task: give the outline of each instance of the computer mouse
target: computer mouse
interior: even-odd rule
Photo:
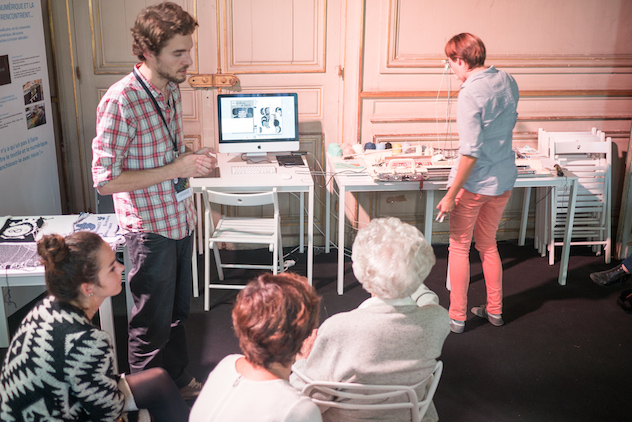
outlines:
[[[291,174],[283,173],[281,174],[280,175],[281,179],[288,180],[292,178],[292,175]]]

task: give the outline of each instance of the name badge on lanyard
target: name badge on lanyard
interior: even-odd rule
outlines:
[[[189,185],[189,178],[178,178],[173,180],[174,187],[176,194],[176,198],[178,202],[180,202],[192,196],[192,190]]]

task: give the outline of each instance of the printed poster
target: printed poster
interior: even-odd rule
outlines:
[[[36,216],[61,214],[61,204],[47,64],[41,5],[40,1],[16,1],[0,0],[0,215]]]

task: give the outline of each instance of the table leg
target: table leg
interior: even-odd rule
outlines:
[[[575,209],[576,204],[577,188],[578,183],[576,178],[571,184],[569,194],[567,218],[566,226],[564,236],[564,243],[562,248],[562,252],[558,282],[561,286],[566,284],[570,251],[572,236],[572,232]]]
[[[1,287],[0,289],[0,298],[2,303],[0,305],[0,348],[7,348],[10,343],[8,323],[6,311],[5,306],[4,297]]]
[[[331,201],[331,197],[333,193],[333,186],[334,182],[333,177],[327,186],[326,202],[325,225],[325,253],[330,253],[330,223]]]
[[[337,291],[340,296],[344,293],[344,253],[345,247],[344,243],[345,235],[344,231],[345,229],[345,200],[346,192],[344,186],[339,186],[338,227],[338,263],[337,286]]]
[[[524,188],[523,207],[521,219],[520,229],[519,240],[518,244],[521,246],[525,246],[526,230],[528,218],[531,189],[530,187]]]
[[[203,234],[201,229],[203,226],[203,217],[202,213],[203,207],[202,202],[203,196],[202,198],[202,193],[195,193],[196,202],[197,222],[197,230],[196,230],[199,254],[202,254],[203,248]]]
[[[308,227],[307,264],[307,277],[310,285],[312,285],[313,275],[314,247],[314,187],[312,184],[309,188],[308,199]],[[303,193],[301,193],[301,198],[303,198]],[[303,227],[302,223],[300,227]],[[301,240],[303,237],[301,235]]]
[[[197,252],[198,248],[197,249],[196,233],[199,232],[200,225],[199,224],[193,234],[192,245],[192,283],[193,295],[195,298],[199,297],[199,292],[198,267],[197,262],[198,256]]]
[[[424,236],[428,243],[432,244],[433,215],[434,195],[434,190],[428,190],[424,192],[426,197],[425,206],[425,213]]]
[[[112,342],[113,351],[114,357],[114,369],[115,373],[118,373],[118,367],[117,352],[116,339],[114,327],[114,321],[112,307],[112,302],[111,297],[107,297],[103,302],[99,309],[101,329],[109,334],[111,338]]]
[[[555,239],[555,235],[554,230],[556,222],[557,194],[558,192],[556,187],[551,187],[551,196],[549,204],[549,213],[547,231],[547,239],[548,237],[547,250],[549,255],[548,258],[549,265],[554,265],[555,245],[554,246]],[[566,234],[564,237],[564,243],[566,243]],[[568,227],[568,219],[567,221],[566,227]],[[570,202],[570,195],[569,200]]]
[[[300,191],[300,203],[299,224],[299,228],[300,232],[299,237],[299,247],[300,253],[304,253],[304,198],[304,193]]]

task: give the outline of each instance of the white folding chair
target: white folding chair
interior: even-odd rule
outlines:
[[[569,170],[578,176],[578,190],[570,244],[591,246],[598,256],[603,248],[606,263],[610,263],[611,255],[611,157],[612,145],[611,138],[607,137],[604,141],[595,142],[579,140],[569,142],[561,141],[552,142],[550,146],[552,155],[555,160],[559,160],[561,167]],[[561,239],[566,221],[566,214],[568,203],[568,196],[566,192],[558,192],[554,190],[549,207],[546,226],[547,230],[546,244],[549,255],[549,265],[553,264],[555,247],[563,244]]]
[[[222,193],[208,189],[204,190],[205,209],[204,218],[205,226],[204,230],[205,258],[205,280],[204,307],[207,312],[210,307],[210,289],[244,289],[244,285],[210,283],[210,257],[209,248],[213,249],[219,280],[224,280],[223,268],[266,269],[276,274],[284,270],[277,189],[275,187],[272,191],[261,193]],[[272,254],[272,262],[268,265],[229,263],[221,263],[218,245],[223,243],[256,244],[267,245]],[[273,205],[273,218],[251,217],[231,217],[223,215],[216,222],[213,218],[211,204],[217,204],[235,207],[250,207],[268,205]]]
[[[421,421],[431,403],[441,377],[443,366],[442,360],[437,362],[431,375],[417,384],[411,386],[397,385],[383,385],[340,382],[314,381],[310,379],[299,371],[294,370],[295,374],[306,383],[302,390],[302,394],[311,398],[313,402],[320,406],[332,408],[351,410],[381,411],[388,410],[410,410],[412,422],[417,422]],[[422,388],[425,393],[420,401],[418,392]],[[318,397],[329,397],[328,401]]]
[[[550,132],[540,128],[538,131],[538,151],[548,157],[553,157],[552,144],[560,142],[573,142],[577,141],[590,142],[605,142],[605,133],[593,127],[590,131]],[[535,213],[536,217],[534,239],[534,246],[542,256],[546,256],[548,243],[547,233],[549,233],[549,221],[548,217],[551,204],[549,193],[549,188],[537,188],[536,193],[536,209]],[[521,239],[524,239],[524,233],[521,233]],[[528,192],[524,197],[530,197]],[[529,190],[532,188],[525,188]]]

